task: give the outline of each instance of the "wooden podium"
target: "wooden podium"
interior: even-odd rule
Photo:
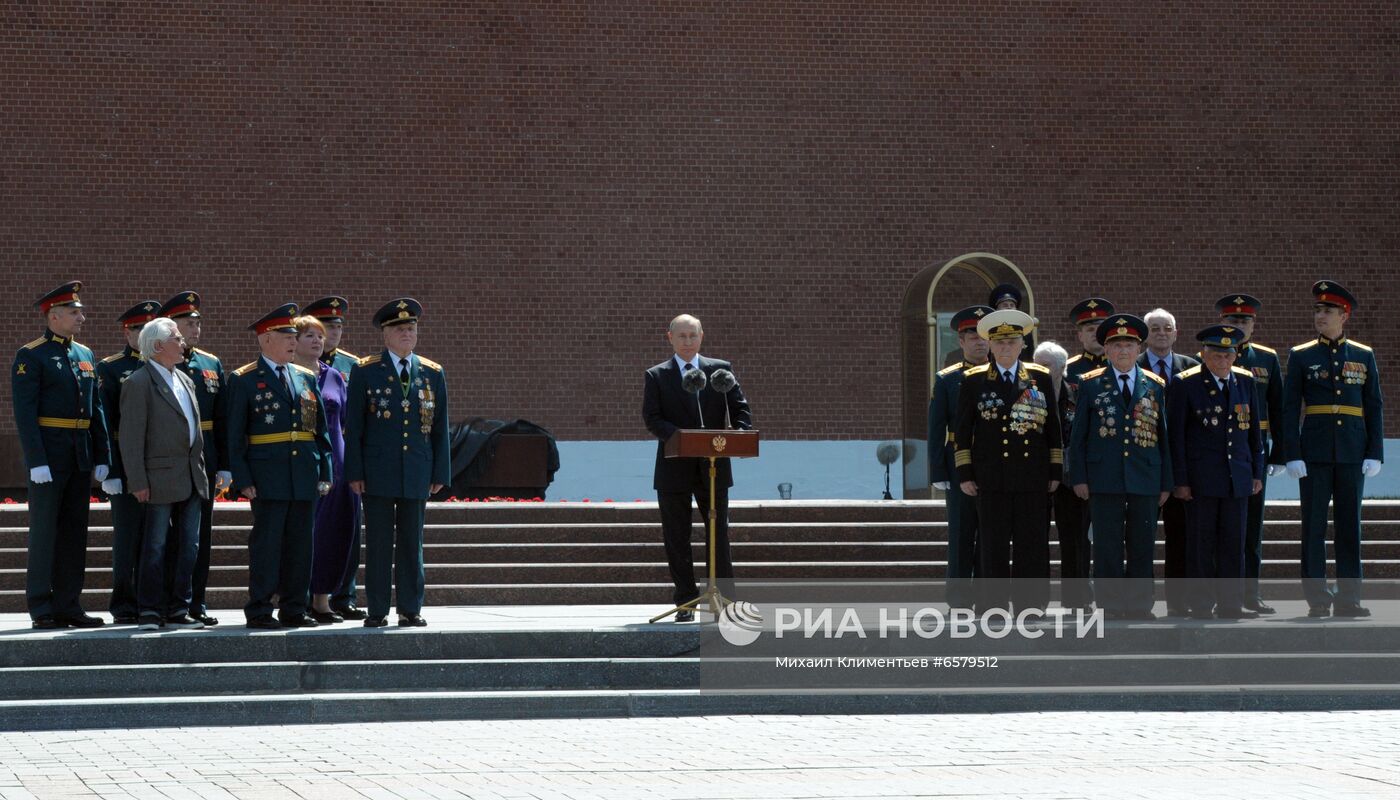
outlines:
[[[694,599],[650,619],[652,623],[683,610],[699,610],[701,606],[708,606],[709,612],[718,619],[719,612],[731,602],[720,593],[717,584],[715,553],[717,530],[717,512],[715,500],[716,458],[749,458],[758,456],[760,436],[758,430],[719,429],[679,429],[665,442],[663,451],[665,458],[706,458],[709,463],[708,565],[708,582],[706,591]]]

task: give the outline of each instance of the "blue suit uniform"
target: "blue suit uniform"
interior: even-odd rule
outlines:
[[[227,448],[223,444],[226,438],[227,414],[227,381],[221,362],[213,353],[193,347],[176,367],[190,377],[195,387],[194,394],[201,420],[200,426],[203,433],[205,462],[210,491],[210,499],[201,501],[201,520],[197,555],[192,578],[192,595],[189,612],[193,617],[207,614],[206,592],[211,558],[213,505],[215,494],[216,472],[229,470]],[[175,566],[176,548],[170,548],[168,561],[171,571]]]
[[[1359,605],[1362,579],[1360,548],[1360,513],[1364,480],[1360,464],[1365,459],[1383,460],[1383,423],[1381,386],[1375,357],[1370,347],[1344,337],[1334,341],[1322,337],[1291,348],[1284,389],[1282,426],[1277,432],[1284,449],[1284,461],[1304,460],[1308,474],[1300,480],[1302,528],[1301,574],[1305,596],[1311,606],[1327,606],[1334,600],[1339,604]],[[1334,592],[1326,584],[1325,536],[1328,504],[1333,502],[1337,585]]]
[[[396,591],[396,606],[401,615],[418,615],[424,603],[423,529],[425,508],[432,484],[450,485],[451,468],[446,379],[441,365],[411,353],[407,385],[401,380],[396,357],[387,350],[361,359],[351,374],[346,403],[346,476],[349,481],[364,481],[363,505],[365,514],[367,611],[371,617],[386,617],[390,608],[391,574]]]
[[[1153,554],[1160,493],[1171,490],[1172,472],[1167,432],[1165,382],[1154,374],[1135,365],[1131,403],[1125,403],[1113,368],[1102,368],[1086,373],[1081,380],[1067,459],[1071,485],[1087,484],[1090,492],[1090,511],[1094,526],[1094,565],[1095,591],[1102,609],[1115,612],[1149,612],[1154,604],[1153,577]]]
[[[120,454],[120,394],[122,385],[131,373],[141,368],[144,363],[138,352],[128,346],[121,352],[103,359],[96,369],[103,408],[111,441],[111,469],[108,477],[123,481],[123,492],[109,497],[114,531],[112,561],[113,585],[109,609],[114,618],[130,618],[138,615],[137,590],[137,569],[141,550],[145,508],[130,492]]]
[[[88,347],[49,331],[17,351],[11,370],[14,414],[27,469],[48,465],[53,481],[41,484],[29,483],[29,522],[26,602],[31,617],[73,618],[83,614],[80,601],[84,578],[92,472],[95,465],[109,464],[110,446],[98,387],[94,355]]]
[[[357,585],[356,581],[361,561],[362,538],[361,525],[358,517],[351,534],[350,555],[346,565],[346,569],[336,590],[329,599],[331,610],[339,610],[357,605]],[[352,372],[361,358],[342,349],[338,348],[321,356],[320,361],[339,371],[348,384]]]
[[[1194,612],[1240,612],[1244,599],[1244,550],[1248,500],[1252,495],[1253,481],[1263,479],[1266,461],[1260,427],[1260,409],[1252,371],[1233,367],[1223,390],[1208,369],[1195,366],[1179,374],[1168,392],[1168,411],[1174,485],[1190,487],[1192,499],[1186,503],[1186,525],[1187,605]]]
[[[956,472],[954,452],[954,434],[959,390],[962,384],[964,371],[977,365],[963,361],[940,370],[936,375],[929,406],[928,441],[930,483],[950,482],[946,498],[947,516],[947,602],[954,607],[969,607],[973,605],[970,581],[976,574],[978,516],[976,500],[960,490]]]
[[[244,610],[249,621],[273,613],[272,595],[279,595],[279,612],[289,617],[307,613],[312,555],[312,529],[318,482],[332,481],[330,445],[316,374],[295,364],[286,364],[287,383],[282,382],[264,358],[235,370],[228,382],[227,419],[227,457],[235,495],[250,485],[257,490],[252,505],[254,520],[249,542],[249,600]]]

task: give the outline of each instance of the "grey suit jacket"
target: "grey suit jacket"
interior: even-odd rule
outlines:
[[[203,454],[203,435],[199,428],[199,412],[193,381],[178,368],[174,373],[176,380],[182,381],[190,396],[195,416],[195,440],[190,444],[188,423],[180,404],[169,386],[152,365],[148,363],[130,375],[122,385],[120,403],[122,425],[119,442],[127,480],[126,492],[150,489],[149,504],[168,504],[183,501],[195,493],[206,500],[210,495]]]

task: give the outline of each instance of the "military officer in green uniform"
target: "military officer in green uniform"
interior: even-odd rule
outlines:
[[[390,603],[391,574],[396,592],[399,626],[421,627],[427,624],[420,613],[424,600],[423,529],[426,500],[451,481],[446,379],[441,365],[415,354],[422,306],[413,298],[400,298],[385,304],[372,319],[382,331],[385,348],[381,353],[363,358],[351,373],[346,402],[345,471],[353,491],[362,495],[365,518],[367,615],[365,627],[386,626]]]
[[[1243,293],[1227,294],[1218,300],[1215,306],[1222,323],[1240,329],[1248,341],[1237,349],[1239,354],[1234,366],[1249,371],[1254,378],[1260,407],[1259,431],[1264,437],[1267,465],[1263,489],[1249,498],[1245,532],[1244,567],[1245,573],[1244,608],[1262,615],[1275,614],[1275,609],[1264,602],[1259,582],[1262,557],[1262,536],[1267,478],[1284,471],[1284,452],[1271,428],[1282,416],[1283,374],[1276,350],[1252,340],[1258,311],[1263,305],[1256,297]]]
[[[962,492],[977,499],[978,513],[977,612],[1006,607],[1009,598],[1017,612],[1047,607],[1050,591],[1048,527],[1049,498],[1063,477],[1063,443],[1054,385],[1048,368],[1018,359],[1036,321],[1022,311],[1007,309],[988,314],[978,322],[978,333],[989,340],[992,361],[966,370],[959,391],[955,431],[955,463]]]
[[[291,362],[295,351],[297,306],[291,302],[271,312],[249,327],[257,333],[261,357],[233,371],[228,388],[228,459],[232,472],[233,490],[251,501],[254,518],[249,544],[249,601],[244,610],[248,628],[313,627],[318,623],[307,614],[312,563],[312,531],[316,498],[331,490],[331,447],[316,374]],[[279,598],[278,618],[272,617],[274,594]]]
[[[1145,320],[1129,314],[1114,314],[1101,322],[1095,334],[1107,353],[1110,365],[1084,374],[1081,379],[1068,456],[1068,477],[1078,498],[1088,500],[1094,528],[1093,554],[1096,599],[1108,619],[1154,620],[1153,555],[1158,510],[1174,486],[1167,434],[1165,381],[1135,363],[1149,330]]]
[[[198,552],[192,580],[192,597],[188,614],[208,626],[216,625],[219,621],[208,613],[206,594],[210,566],[212,539],[213,497],[229,486],[231,480],[225,443],[226,435],[226,377],[220,359],[212,353],[197,347],[202,334],[202,300],[198,293],[187,290],[172,297],[162,306],[160,315],[174,320],[185,342],[185,360],[176,367],[188,375],[194,383],[204,439],[204,454],[209,483],[214,489],[208,500],[202,501]],[[173,572],[177,548],[169,548],[170,567]]]
[[[941,369],[935,377],[929,407],[928,438],[930,481],[933,488],[946,492],[947,542],[947,600],[951,607],[960,608],[974,606],[970,581],[975,574],[978,519],[975,499],[954,486],[956,471],[953,442],[959,391],[965,370],[986,363],[988,358],[988,343],[977,331],[977,323],[994,310],[988,306],[977,305],[962,309],[953,316],[951,326],[958,337],[962,357],[960,362]]]
[[[144,365],[137,346],[138,337],[145,324],[158,316],[160,305],[159,301],[147,300],[136,304],[118,317],[127,343],[123,350],[104,359],[96,366],[97,378],[111,445],[111,471],[101,487],[109,495],[114,534],[112,559],[113,577],[109,610],[116,624],[136,624],[138,615],[136,583],[144,520],[144,505],[124,488],[125,477],[120,454],[120,396],[122,385],[130,374]]]
[[[1335,281],[1325,280],[1314,283],[1314,325],[1320,336],[1292,348],[1287,365],[1280,436],[1288,473],[1299,479],[1302,526],[1301,578],[1311,617],[1366,617],[1371,612],[1361,605],[1360,511],[1365,478],[1380,474],[1383,458],[1382,394],[1376,359],[1370,347],[1348,338],[1343,329],[1358,303],[1354,295]],[[1337,584],[1334,591],[1327,586],[1325,541],[1328,503],[1333,503]]]
[[[339,371],[348,383],[352,371],[359,361],[359,357],[339,347],[344,335],[345,317],[350,307],[349,301],[343,296],[327,296],[314,301],[303,308],[303,314],[316,318],[324,325],[326,332],[325,348],[319,360]],[[357,523],[351,535],[350,555],[344,575],[339,586],[329,599],[330,610],[348,620],[363,620],[366,616],[365,612],[357,607],[357,588],[356,579],[360,566],[360,557],[362,546],[361,528]]]
[[[1093,603],[1091,555],[1089,534],[1090,516],[1088,503],[1077,496],[1068,480],[1054,492],[1053,506],[1060,546],[1061,576],[1061,603],[1065,608],[1090,609]],[[1076,304],[1069,313],[1082,351],[1066,361],[1060,400],[1062,428],[1067,448],[1075,413],[1080,383],[1085,374],[1108,365],[1103,344],[1097,340],[1097,331],[1102,321],[1115,311],[1114,305],[1103,297],[1089,297]]]
[[[47,323],[45,333],[18,350],[11,368],[13,409],[28,475],[29,519],[26,600],[34,629],[102,626],[102,619],[84,613],[79,599],[84,582],[91,480],[105,481],[109,471],[109,442],[96,376],[93,351],[73,340],[85,321],[78,280],[52,290],[34,303]]]

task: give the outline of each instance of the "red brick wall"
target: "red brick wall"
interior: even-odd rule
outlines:
[[[120,346],[114,315],[138,299],[192,287],[206,296],[206,345],[235,367],[254,354],[246,324],[277,303],[342,292],[356,303],[347,349],[373,352],[378,338],[364,321],[374,306],[402,292],[426,303],[421,351],[450,370],[453,415],[525,416],[573,440],[644,437],[638,412],[642,370],[668,354],[661,329],[672,314],[689,310],[707,323],[707,352],[735,360],[763,430],[781,438],[891,438],[900,434],[900,295],[919,270],[972,250],[1002,254],[1029,274],[1050,337],[1071,340],[1062,315],[1078,297],[1100,292],[1137,313],[1165,304],[1189,333],[1209,321],[1212,299],[1226,291],[1251,291],[1267,303],[1259,338],[1282,347],[1310,335],[1308,284],[1326,275],[1364,297],[1352,334],[1376,346],[1388,389],[1400,378],[1400,342],[1382,317],[1400,244],[1395,188],[1400,182],[1400,76],[1394,54],[1400,13],[1393,3],[845,2],[511,3],[120,3],[14,2],[0,9],[0,259],[8,287],[2,339],[18,346],[39,332],[29,301],[64,278],[85,279],[92,320],[82,337],[103,356]],[[7,392],[0,402],[0,436],[13,432]]]

